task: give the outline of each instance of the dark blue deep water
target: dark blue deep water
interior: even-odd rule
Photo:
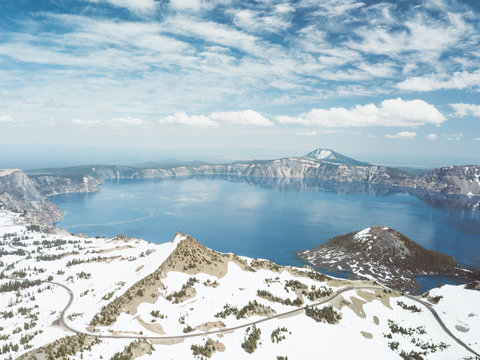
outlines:
[[[425,247],[452,255],[463,265],[480,268],[480,211],[463,210],[429,205],[413,195],[362,186],[343,186],[269,183],[254,184],[250,181],[228,181],[221,179],[179,178],[166,180],[110,180],[105,182],[99,193],[58,195],[49,199],[65,210],[65,216],[57,225],[75,233],[83,233],[89,235],[113,236],[119,233],[157,243],[170,241],[176,232],[182,230],[209,247],[222,252],[230,252],[251,257],[265,258],[284,265],[303,265],[302,261],[296,256],[296,250],[312,248],[334,236],[376,225],[384,225],[394,228]],[[452,279],[421,277],[422,291],[444,282],[456,282]]]

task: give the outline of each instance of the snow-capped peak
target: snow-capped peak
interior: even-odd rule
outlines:
[[[330,149],[326,148],[317,148],[304,156],[315,159],[320,162],[332,163],[333,164],[355,166],[369,166],[368,163],[361,162],[348,157],[338,153]]]
[[[331,159],[336,157],[333,154],[332,150],[328,149],[319,148],[310,153],[309,152],[309,156],[315,158],[319,160],[322,159]]]

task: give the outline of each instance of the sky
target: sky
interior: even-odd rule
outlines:
[[[169,0],[0,0],[0,167],[36,167],[87,163],[129,163],[170,158],[185,160],[203,159],[213,161],[302,155],[318,147],[326,147],[360,160],[391,165],[431,166],[480,163],[480,2],[448,0],[409,1],[305,0],[289,1]]]

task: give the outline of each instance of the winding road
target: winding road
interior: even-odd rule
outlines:
[[[276,319],[304,311],[309,306],[318,306],[329,302],[345,292],[353,290],[387,290],[396,291],[381,285],[374,286],[370,285],[349,286],[339,289],[331,295],[315,303],[296,308],[292,310],[281,313],[232,327],[224,328],[197,333],[162,336],[117,335],[98,334],[78,330],[71,327],[65,320],[65,315],[72,304],[74,300],[74,294],[72,290],[64,284],[46,280],[42,282],[51,284],[62,288],[67,291],[69,297],[69,301],[54,324],[74,333],[103,338],[163,340],[181,340],[187,338],[199,337],[226,332],[233,331]],[[480,358],[479,354],[451,332],[442,320],[436,310],[430,304],[416,296],[404,294],[404,296],[428,309],[432,314],[437,322],[446,334],[469,352]],[[16,264],[26,259],[31,253],[27,250],[13,246],[13,240],[8,243],[9,247],[16,250],[24,250],[28,255],[15,262]],[[20,278],[9,278],[10,280],[23,281],[26,279]],[[0,272],[3,278],[6,267],[5,266]]]

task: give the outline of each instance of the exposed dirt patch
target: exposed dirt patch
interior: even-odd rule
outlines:
[[[390,298],[393,297],[398,297],[399,295],[398,293],[383,289],[376,289],[374,290],[370,290],[366,291],[362,290],[358,290],[357,293],[358,296],[364,299],[368,302],[370,302],[376,299],[380,301],[383,305],[390,309],[392,309],[391,305],[390,304]]]
[[[329,302],[336,310],[340,310],[345,306],[349,307],[352,311],[353,310],[356,315],[361,318],[366,318],[366,315],[363,309],[363,304],[367,303],[366,302],[354,296],[350,296],[350,301],[346,300],[342,295],[340,295],[335,298]]]
[[[225,328],[225,324],[221,321],[218,321],[214,322],[208,322],[201,324],[198,326],[197,327],[198,330],[207,331],[208,331],[214,328],[219,328],[217,329]]]
[[[376,293],[375,291],[369,290],[357,290],[357,295],[362,298],[368,302],[370,302],[375,299]]]
[[[144,321],[138,316],[136,318],[139,323],[146,329],[157,334],[165,334],[165,332],[163,329],[162,325],[158,323],[148,323]]]
[[[327,285],[332,286],[330,287],[335,287],[350,286],[354,285],[354,282],[349,280],[330,279],[327,281]]]
[[[342,307],[347,305],[350,304],[342,295],[339,295],[333,299],[329,302],[336,310],[341,310]]]
[[[138,272],[144,268],[144,265],[139,266],[136,270],[136,272]]]
[[[219,352],[224,352],[226,348],[224,344],[220,342],[216,341],[215,344],[215,350]]]
[[[361,318],[366,318],[366,315],[363,309],[363,304],[367,303],[366,302],[354,296],[350,296],[351,304],[347,305],[350,309],[352,309],[357,316]]]
[[[154,304],[161,295],[158,289],[157,283],[152,285],[147,286],[142,289],[142,296],[140,296],[140,292],[137,290],[136,296],[135,296],[129,301],[125,305],[122,310],[122,311],[132,315],[136,315],[139,304],[145,303]],[[159,286],[164,286],[160,281]]]
[[[361,334],[364,338],[368,339],[372,339],[373,337],[374,336],[370,333],[365,331],[360,331]]]
[[[374,315],[373,318],[373,322],[374,320],[375,325],[379,325],[379,318],[378,317]]]

